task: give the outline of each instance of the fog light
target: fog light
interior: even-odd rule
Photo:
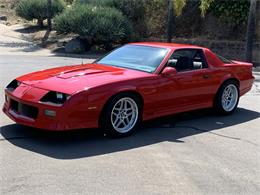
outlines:
[[[44,114],[47,116],[55,117],[56,115],[56,111],[50,110],[46,110],[48,109],[44,110]]]

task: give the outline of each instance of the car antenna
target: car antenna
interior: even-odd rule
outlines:
[[[81,57],[82,62],[81,65],[84,65],[83,61],[83,57]]]

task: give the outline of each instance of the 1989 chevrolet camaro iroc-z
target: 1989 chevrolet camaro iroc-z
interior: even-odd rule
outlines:
[[[35,72],[16,78],[5,88],[5,100],[3,111],[17,123],[43,129],[62,131],[63,130],[100,127],[112,136],[124,136],[133,132],[136,127],[141,121],[185,111],[204,108],[213,107],[221,114],[231,114],[236,108],[240,97],[251,89],[254,78],[252,74],[252,63],[229,60],[215,54],[207,48],[189,45],[161,43],[132,43],[119,48],[93,63],[61,67]]]

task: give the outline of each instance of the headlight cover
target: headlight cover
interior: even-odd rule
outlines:
[[[8,84],[6,88],[8,91],[12,92],[22,83],[17,80],[14,80]]]
[[[49,103],[53,104],[60,105],[64,104],[66,101],[67,100],[70,98],[70,95],[63,93],[51,91],[49,92],[44,96],[42,97],[40,101],[45,103]]]

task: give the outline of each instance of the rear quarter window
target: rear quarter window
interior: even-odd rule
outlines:
[[[232,61],[224,57],[217,54],[215,55],[225,64],[229,64],[234,63]]]

